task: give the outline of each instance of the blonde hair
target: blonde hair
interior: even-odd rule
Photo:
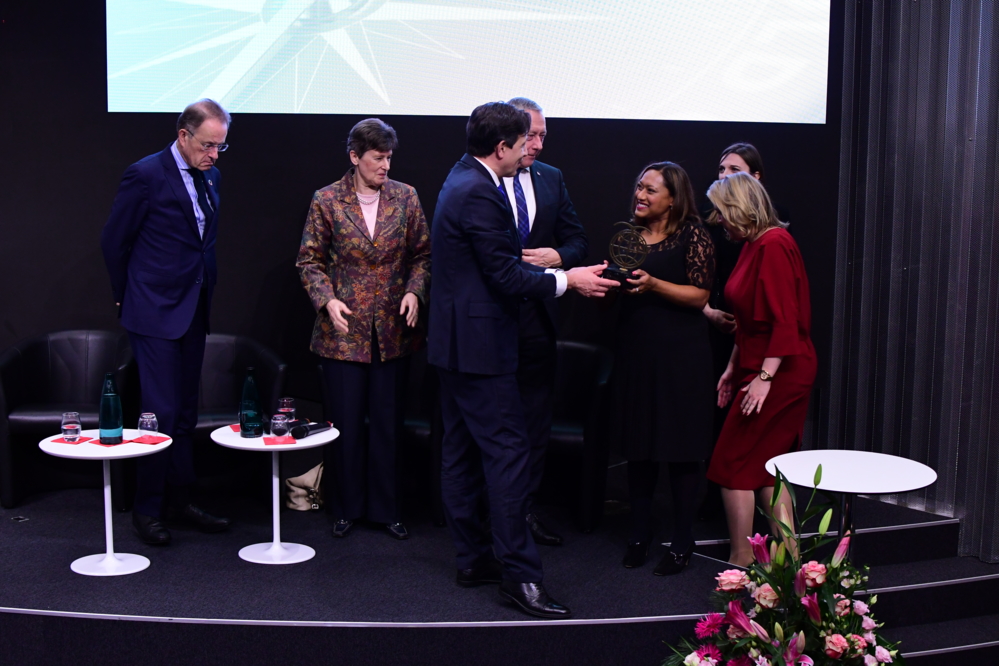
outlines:
[[[762,183],[749,173],[737,173],[712,183],[707,193],[709,199],[726,222],[744,238],[752,240],[768,229],[775,227],[786,228],[788,224],[779,220],[775,209]],[[717,216],[712,215],[711,223],[718,223]]]

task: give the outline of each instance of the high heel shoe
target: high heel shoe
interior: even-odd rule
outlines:
[[[681,554],[675,553],[670,549],[655,568],[653,574],[659,576],[665,576],[679,574],[687,565],[693,552],[693,544],[691,544],[685,552]]]
[[[642,542],[628,544],[625,556],[623,560],[623,566],[626,568],[637,568],[642,566],[646,561],[648,554],[651,541],[644,541]]]

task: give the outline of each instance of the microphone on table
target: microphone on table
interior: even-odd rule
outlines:
[[[316,423],[312,423],[306,420],[296,420],[289,423],[290,434],[296,439],[303,439],[311,435],[329,430],[332,426],[330,422]]]

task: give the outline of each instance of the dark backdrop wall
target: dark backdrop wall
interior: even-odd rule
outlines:
[[[118,328],[98,239],[124,168],[139,158],[163,148],[174,138],[175,114],[109,114],[106,110],[105,5],[99,0],[66,3],[54,12],[49,3],[15,0],[5,5],[0,26],[0,151],[0,226],[0,349],[26,336],[69,328]],[[590,236],[590,261],[604,260],[613,222],[627,218],[633,182],[643,165],[667,158],[686,167],[700,196],[712,181],[721,148],[740,140],[756,143],[764,155],[771,195],[789,213],[809,271],[814,309],[813,335],[823,364],[829,359],[839,156],[839,107],[842,13],[834,2],[829,114],[826,125],[684,122],[604,121],[551,118],[543,160],[562,169],[574,202]],[[218,161],[222,174],[222,203],[218,245],[220,279],[212,314],[213,331],[248,335],[270,346],[291,365],[290,393],[316,399],[312,358],[307,350],[314,314],[293,265],[311,193],[340,177],[349,165],[343,146],[348,130],[361,117],[236,114],[229,132],[230,149]],[[417,187],[428,217],[432,217],[437,194],[451,166],[463,154],[465,117],[385,117],[397,130],[401,141],[390,176]],[[562,302],[562,337],[610,344],[615,315],[571,294]],[[812,406],[823,402],[826,371],[822,370]],[[637,88],[648,90],[655,77],[647,72],[636,80]]]

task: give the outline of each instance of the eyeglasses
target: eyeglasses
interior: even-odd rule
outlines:
[[[216,143],[207,143],[199,141],[195,135],[188,130],[184,129],[188,136],[195,140],[195,141],[200,147],[203,152],[209,152],[216,149],[219,153],[224,152],[228,149],[229,145],[226,143],[214,144]]]

